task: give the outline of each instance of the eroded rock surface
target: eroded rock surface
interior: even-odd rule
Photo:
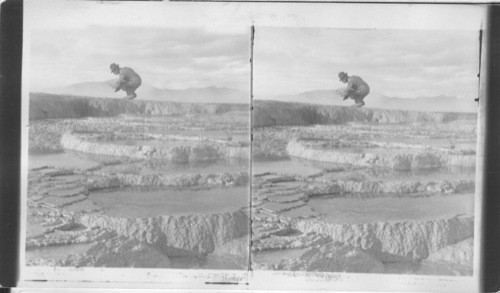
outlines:
[[[242,104],[211,104],[149,101],[143,100],[124,101],[119,99],[101,98],[91,98],[72,96],[58,95],[38,93],[30,93],[30,120],[41,119],[59,119],[70,118],[93,117],[104,117],[117,116],[121,114],[138,115],[153,115],[157,116],[170,115],[203,114],[214,114],[238,111],[248,111],[248,105]]]
[[[249,183],[249,137],[248,106],[216,104],[212,105],[84,98],[34,94],[30,101],[30,132],[28,186],[28,219],[26,245],[26,264],[48,266],[109,267],[243,269],[248,265],[248,253],[241,249],[244,239],[248,239],[249,231],[248,194],[244,192]],[[210,202],[223,197],[228,202],[220,207]]]
[[[252,263],[254,269],[350,272],[401,274],[472,275],[472,241],[474,234],[475,144],[475,114],[407,112],[291,104],[261,103],[255,113],[253,137],[253,156],[257,161],[252,180]]]
[[[331,242],[327,244],[319,246],[319,245],[313,247],[290,257],[285,256],[282,258],[271,263],[261,262],[258,260],[254,262],[254,268],[260,270],[276,270],[299,271],[343,272],[352,273],[384,273],[384,266],[382,262],[368,253],[351,246]],[[268,257],[271,258],[270,252]]]
[[[61,144],[63,148],[92,154],[143,159],[159,159],[171,161],[177,163],[187,163],[193,161],[206,161],[232,157],[243,158],[248,158],[248,146],[243,143],[225,141],[209,139],[204,139],[175,136],[174,137],[142,134],[138,136],[131,133],[127,134],[118,135],[106,133],[85,133],[69,132],[63,134],[61,138]],[[133,145],[119,144],[123,142],[137,141],[135,140],[144,140],[143,144],[139,142]],[[147,145],[151,140],[155,140],[155,145]]]
[[[474,154],[455,154],[452,150],[446,151],[439,149],[434,150],[430,149],[416,150],[409,148],[401,150],[394,147],[387,147],[387,152],[381,152],[379,148],[373,149],[368,148],[362,152],[348,152],[341,149],[318,147],[316,142],[311,142],[297,140],[289,142],[286,150],[290,156],[318,161],[360,166],[369,167],[386,167],[402,171],[414,169],[430,169],[448,166],[475,167],[475,158]]]
[[[459,216],[451,218],[428,221],[404,221],[393,223],[348,224],[330,224],[323,221],[315,220],[301,220],[294,224],[298,230],[306,232],[313,232],[330,236],[337,241],[350,244],[361,249],[372,252],[376,255],[383,261],[388,262],[405,258],[412,260],[421,260],[426,258],[432,253],[448,245],[456,243],[473,235],[473,216]]]
[[[201,255],[208,253],[213,252],[215,248],[225,243],[248,234],[248,213],[242,210],[231,213],[204,215],[195,214],[179,216],[163,216],[151,218],[123,218],[111,217],[101,214],[86,214],[81,216],[78,221],[87,227],[97,227],[104,228],[131,239],[135,239],[142,243],[147,243],[159,248],[161,251],[170,256]]]
[[[263,164],[250,180],[247,160],[249,151],[248,105],[166,103],[33,95],[30,101],[30,114],[28,194],[27,264],[40,265],[245,269],[248,262],[248,241],[251,237],[252,269],[451,275],[472,275],[474,223],[473,206],[476,127],[476,113],[432,113],[258,102],[254,105],[252,155],[255,165]],[[120,192],[130,187],[138,192],[160,189],[185,191],[187,196],[195,191],[245,187],[252,183],[251,211],[242,207],[196,213],[133,215],[110,213],[111,209],[98,204],[90,198],[98,192]],[[127,208],[142,208],[135,202]],[[109,202],[120,210],[119,202]]]
[[[431,253],[427,259],[428,262],[447,263],[456,264],[468,266],[473,266],[473,258],[474,254],[473,247],[474,242],[472,237],[456,243],[442,248],[435,252]]]
[[[143,242],[122,237],[117,237],[106,241],[104,241],[96,244],[85,253],[80,255],[73,255],[61,261],[58,265],[68,266],[89,267],[107,267],[126,268],[130,267],[141,268],[164,268],[172,266],[170,259],[166,254],[151,246]]]
[[[257,100],[254,104],[254,111],[253,126],[260,127],[282,125],[290,126],[301,125],[326,124],[337,124],[351,122],[382,123],[392,123],[431,122],[440,123],[463,119],[472,120],[476,118],[476,113],[454,113],[424,112],[393,110],[363,108],[359,109],[337,106],[317,105],[279,102],[271,101],[261,101]]]

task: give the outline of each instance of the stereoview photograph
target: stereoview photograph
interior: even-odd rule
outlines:
[[[251,264],[254,270],[306,271],[418,275],[445,275],[472,276],[473,270],[475,176],[478,106],[474,100],[478,95],[479,51],[479,31],[439,30],[380,30],[274,27],[257,27],[255,31],[254,60],[254,94],[252,118],[252,231]]]
[[[74,28],[53,28],[35,29],[30,32],[29,145],[25,262],[27,266],[204,269],[244,270],[248,268],[249,243],[250,89],[250,28],[225,30],[217,26],[163,27],[132,26],[128,24],[97,24]]]

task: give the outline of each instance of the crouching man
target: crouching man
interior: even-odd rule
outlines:
[[[370,89],[367,83],[357,76],[353,76],[349,77],[345,72],[340,72],[338,76],[340,81],[348,84],[347,88],[340,94],[344,97],[343,100],[350,98],[355,101],[355,107],[361,107],[365,105],[364,101],[363,101],[365,97],[370,93]]]
[[[120,68],[118,64],[114,63],[110,65],[111,72],[116,75],[120,75],[115,90],[116,93],[120,90],[126,91],[127,96],[123,98],[131,100],[137,97],[137,94],[135,93],[136,89],[140,86],[142,82],[141,78],[133,69],[126,67]]]

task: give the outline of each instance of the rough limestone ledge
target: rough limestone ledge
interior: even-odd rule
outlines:
[[[444,247],[473,236],[474,222],[474,218],[471,214],[433,220],[421,221],[385,222],[358,224],[335,224],[316,219],[310,220],[299,220],[295,222],[294,227],[304,233],[313,232],[326,235],[332,237],[333,241],[337,241],[355,246],[373,253],[380,259],[385,262],[411,260],[421,260],[427,258],[431,253],[435,252]]]
[[[235,111],[248,111],[248,104],[215,104],[168,102],[163,102],[143,100],[139,100],[125,101],[120,99],[83,97],[34,93],[30,93],[29,120],[46,119],[77,118],[86,117],[108,117],[117,116],[122,114],[139,115],[150,115],[159,116],[176,114],[180,115],[189,114],[217,114]]]
[[[450,194],[468,191],[473,191],[475,186],[475,180],[460,179],[458,180],[450,180],[431,182],[412,181],[404,182],[393,182],[371,181],[364,182],[348,181],[338,181],[337,183],[343,192],[361,193],[380,194],[392,194],[403,195],[419,193],[432,194],[439,194],[443,193]]]
[[[376,258],[358,248],[355,248],[349,245],[340,245],[333,243],[322,247],[312,249],[308,251],[301,256],[299,261],[289,266],[289,269],[294,270],[319,271],[334,272],[345,272],[368,273],[384,273],[384,266],[382,262]]]
[[[72,255],[63,260],[58,262],[57,265],[67,266],[88,267],[113,267],[122,268],[126,267],[143,268],[166,268],[171,267],[171,262],[168,256],[163,254],[155,248],[136,240],[131,240],[124,237],[118,237],[102,242],[98,243],[92,247],[82,255]]]
[[[120,218],[108,216],[102,213],[84,214],[79,217],[78,222],[88,227],[98,227],[111,230],[122,236],[150,244],[159,249],[164,253],[171,256],[201,255],[212,252],[218,247],[234,239],[239,238],[249,233],[249,213],[243,210],[239,210],[235,212],[222,213],[206,215],[194,214],[175,216],[161,216],[149,218]]]
[[[104,173],[95,172],[91,175],[99,175],[97,176],[90,176],[87,180],[85,187],[90,191],[110,188],[114,188],[122,186],[160,186],[181,187],[202,186],[200,185],[215,186],[243,186],[249,183],[249,174],[246,172],[211,174],[149,174],[145,175],[129,174],[124,174],[120,173],[112,175]]]
[[[275,263],[271,263],[255,261],[252,262],[252,269],[257,270],[274,270],[297,271],[343,272],[362,273],[384,273],[384,264],[375,257],[366,252],[354,247],[350,245],[345,245],[338,243],[330,243],[319,247],[314,247],[308,250],[297,258],[284,258]]]
[[[249,249],[250,239],[248,234],[244,236],[228,242],[223,245],[216,248],[209,256],[210,257],[217,260],[224,260],[232,262],[239,265],[240,269],[246,270],[248,267],[249,253]]]
[[[161,186],[184,187],[204,185],[215,186],[242,186],[248,183],[248,173],[243,172],[232,174],[227,173],[219,174],[208,174],[210,175],[192,174],[164,175],[160,174],[143,175],[125,174],[116,174],[122,184],[120,185],[145,186]]]
[[[355,108],[339,106],[318,105],[269,101],[261,101],[255,100],[253,106],[253,112],[252,127],[257,127],[289,125],[336,124],[342,124],[350,122],[389,123],[435,122],[444,123],[459,120],[474,120],[478,117],[476,113],[427,112],[376,109],[366,108]]]
[[[388,167],[397,170],[426,169],[447,166],[475,167],[475,156],[471,155],[464,156],[462,155],[451,155],[437,151],[429,151],[417,153],[411,152],[400,154],[395,154],[388,152],[383,154],[367,153],[349,153],[337,151],[334,149],[314,149],[306,146],[304,142],[297,140],[291,140],[288,144],[286,149],[289,155],[294,157],[311,160],[341,164],[371,167],[375,166],[384,167]]]
[[[474,248],[473,250],[474,241],[472,237],[467,239],[443,248],[431,254],[426,260],[434,262],[446,263],[450,263],[462,265],[472,266],[473,262]]]
[[[218,159],[224,157],[231,157],[248,159],[249,153],[249,147],[244,147],[239,148],[235,147],[226,147],[225,145],[214,143],[202,143],[192,146],[180,146],[168,147],[159,145],[155,146],[144,145],[140,146],[121,145],[111,143],[87,141],[81,137],[80,133],[68,132],[62,135],[61,140],[62,147],[68,149],[93,154],[144,159],[149,158],[153,158],[169,160],[173,162],[184,163],[192,161],[198,161]]]
[[[285,125],[338,124],[354,122],[393,123],[429,122],[449,122],[457,120],[474,120],[478,117],[476,113],[424,112],[362,108],[358,109],[340,106],[317,105],[255,100],[252,123],[254,127]],[[168,102],[163,102],[143,100],[124,101],[120,99],[80,97],[37,93],[30,93],[29,120],[92,117],[111,117],[123,114],[140,115],[152,115],[156,116],[178,114],[217,114],[235,111],[248,112],[248,104],[215,104]]]
[[[338,180],[335,183],[330,180],[319,180],[317,179],[313,182],[325,184],[322,186],[315,186],[303,191],[307,197],[311,197],[328,194],[339,194],[343,192],[360,193],[375,195],[386,195],[388,194],[402,196],[416,194],[451,194],[465,192],[472,192],[475,187],[475,180],[471,179],[446,180],[442,181],[402,181],[387,182],[379,181],[365,181],[365,182]]]

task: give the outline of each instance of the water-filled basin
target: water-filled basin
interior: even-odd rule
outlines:
[[[196,190],[192,189],[177,190],[173,189],[163,189],[143,190],[136,188],[128,188],[103,190],[90,193],[89,198],[99,206],[105,208],[108,215],[115,217],[140,218],[164,215],[201,214],[209,214],[235,211],[249,206],[249,191],[248,187],[238,187],[234,188],[227,188],[205,189]]]

